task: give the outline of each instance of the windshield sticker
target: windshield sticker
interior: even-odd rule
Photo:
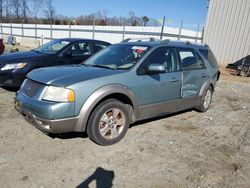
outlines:
[[[148,47],[138,46],[133,46],[132,49],[133,50],[137,53],[140,54],[147,50]]]

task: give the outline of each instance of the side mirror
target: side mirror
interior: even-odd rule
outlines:
[[[65,50],[67,51],[63,52],[63,56],[66,57],[71,58],[72,56],[72,54],[70,50]]]
[[[148,74],[156,74],[165,73],[166,71],[166,69],[164,65],[158,64],[153,64],[149,65],[146,71]]]

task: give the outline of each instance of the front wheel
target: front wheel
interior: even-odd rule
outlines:
[[[204,92],[201,98],[200,103],[200,104],[196,109],[201,112],[206,112],[209,108],[212,101],[212,99],[213,91],[211,86],[209,86]]]
[[[128,129],[129,125],[129,119],[128,110],[126,106],[124,104],[117,100],[113,99],[109,99],[105,101],[98,105],[91,115],[87,126],[87,133],[91,140],[100,145],[101,145],[105,146],[114,144],[120,141],[125,135]]]

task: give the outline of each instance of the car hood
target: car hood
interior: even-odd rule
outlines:
[[[72,84],[102,77],[117,74],[122,72],[124,71],[118,70],[107,69],[95,67],[88,67],[81,65],[74,65],[72,66],[61,66],[37,69],[30,72],[27,77],[33,80],[47,85],[51,85],[63,87],[66,87]]]
[[[0,63],[12,63],[26,61],[30,61],[38,59],[45,58],[52,55],[48,54],[46,54],[33,51],[28,51],[26,52],[19,52],[4,54],[0,56]]]

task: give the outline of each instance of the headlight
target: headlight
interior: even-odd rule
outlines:
[[[14,64],[8,64],[4,65],[1,69],[3,71],[9,70],[18,69],[25,67],[27,63],[16,63]]]
[[[74,102],[75,100],[75,94],[73,90],[59,87],[49,86],[46,91],[44,95],[43,96],[43,100],[51,101],[56,102]]]

